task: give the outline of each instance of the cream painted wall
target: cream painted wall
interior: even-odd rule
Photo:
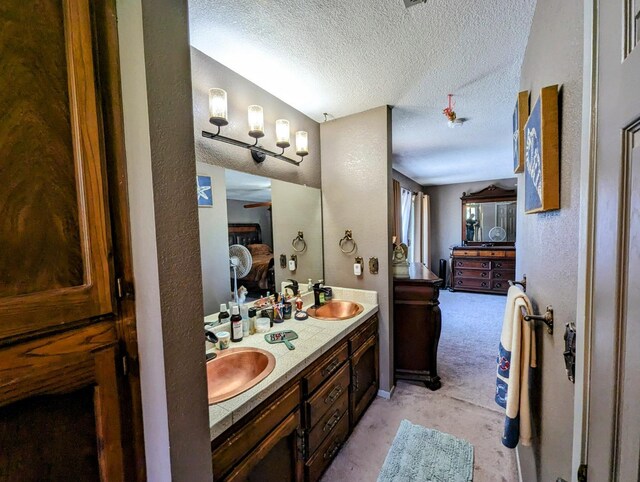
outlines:
[[[309,278],[314,280],[323,279],[323,251],[321,189],[275,180],[272,183],[272,208],[273,224],[277,227],[274,231],[274,250],[276,287],[280,289],[280,283],[288,279],[296,279],[304,289]],[[289,261],[291,254],[296,254],[298,262],[296,272],[291,272],[288,268],[280,269],[279,258],[280,254],[285,254]],[[307,249],[301,253],[293,252],[292,241],[297,235],[298,231],[303,231]]]
[[[432,271],[437,272],[440,259],[446,259],[449,264],[450,246],[461,244],[462,239],[461,224],[461,197],[463,193],[476,192],[492,184],[505,188],[512,189],[516,187],[517,178],[510,178],[496,180],[433,186],[425,187],[423,193],[430,195],[431,211],[430,233],[431,241],[431,261]],[[510,162],[509,158],[504,162]]]
[[[374,290],[379,294],[380,364],[381,390],[390,391],[393,384],[393,360],[392,277],[390,268],[391,250],[391,109],[385,105],[374,109],[321,124],[322,160],[322,186],[325,272],[326,284],[332,285]],[[355,255],[363,257],[366,266],[370,257],[374,256],[379,259],[379,274],[370,274],[367,267],[362,277],[353,276],[353,264]],[[346,229],[351,229],[358,246],[357,253],[347,255],[342,253],[338,246],[339,239],[343,237]]]
[[[554,84],[561,85],[560,102],[561,135],[560,152],[560,210],[541,214],[524,215],[523,196],[519,196],[517,239],[517,276],[527,275],[527,293],[540,310],[548,304],[553,304],[556,330],[552,336],[542,329],[537,330],[539,368],[533,390],[534,396],[533,411],[537,435],[532,449],[525,447],[518,448],[524,480],[550,481],[559,477],[572,480],[571,467],[574,393],[574,385],[566,379],[563,357],[563,337],[565,324],[576,318],[576,279],[578,271],[578,233],[579,229],[581,129],[582,112],[583,4],[576,0],[557,2],[550,0],[538,0],[521,72],[520,89],[531,91],[531,104],[535,102],[542,87]],[[523,175],[519,175],[520,185],[524,186]]]
[[[192,87],[195,147],[197,160],[203,162],[271,178],[320,188],[320,135],[319,124],[236,73],[217,62],[195,48],[191,48]],[[208,90],[213,87],[223,88],[228,94],[228,113],[229,125],[221,130],[224,135],[249,142],[254,140],[247,135],[247,109],[249,105],[256,104],[263,106],[265,122],[265,137],[260,140],[261,146],[276,152],[281,150],[275,146],[275,120],[282,118],[289,119],[293,145],[284,154],[295,159],[294,133],[298,130],[308,131],[309,141],[309,153],[299,167],[270,157],[260,164],[255,163],[247,150],[204,138],[200,135],[203,130],[215,132],[216,127],[209,123],[208,106]]]
[[[212,477],[210,450],[205,364],[203,353],[202,300],[196,294],[202,291],[198,234],[192,111],[187,3],[170,0],[130,0],[117,2],[124,118],[130,204],[132,245],[146,458],[148,481],[210,481]]]
[[[225,176],[225,168],[197,162],[197,173],[211,176],[211,180],[213,195],[213,204],[211,208],[200,207],[198,210],[200,241],[204,310],[205,316],[219,311],[220,304],[228,302],[231,298],[228,253],[228,227]]]

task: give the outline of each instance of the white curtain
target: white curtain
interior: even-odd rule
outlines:
[[[425,264],[431,269],[431,254],[430,247],[431,249],[430,236],[430,199],[429,195],[424,194],[422,202],[422,216],[423,220],[422,231],[422,262]]]
[[[423,263],[423,223],[424,223],[422,206],[423,202],[423,193],[420,192],[413,195],[412,226],[411,225],[412,239],[412,245],[409,252],[410,254],[410,260],[416,262]]]

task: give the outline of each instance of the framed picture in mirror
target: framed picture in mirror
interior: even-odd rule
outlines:
[[[524,164],[525,160],[524,149],[524,129],[529,113],[529,91],[523,91],[518,94],[513,114],[513,151],[514,173],[520,173],[524,171]]]

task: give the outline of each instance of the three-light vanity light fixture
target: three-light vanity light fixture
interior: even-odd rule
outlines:
[[[258,105],[249,105],[248,110],[248,116],[249,136],[256,140],[252,145],[220,134],[221,127],[228,125],[227,92],[219,88],[211,88],[209,92],[209,122],[218,127],[216,133],[202,131],[203,137],[212,139],[245,148],[250,150],[253,159],[257,162],[263,162],[267,156],[276,158],[298,166],[308,153],[308,134],[305,130],[295,132],[296,155],[300,156],[300,161],[296,161],[283,155],[286,148],[290,147],[290,128],[289,121],[285,119],[279,119],[275,121],[276,139],[276,145],[283,150],[279,153],[275,153],[257,145],[259,139],[264,137],[264,115],[263,108]]]

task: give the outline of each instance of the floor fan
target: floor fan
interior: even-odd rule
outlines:
[[[237,305],[238,303],[238,290],[237,279],[242,278],[248,274],[252,265],[252,257],[250,252],[244,245],[234,244],[229,247],[230,268],[233,273],[234,284],[233,286],[234,300]]]

